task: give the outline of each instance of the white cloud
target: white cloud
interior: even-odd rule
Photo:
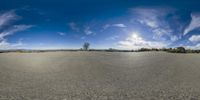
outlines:
[[[135,21],[139,22],[139,23],[148,27],[149,27],[150,31],[155,34],[153,34],[153,39],[158,40],[166,40],[170,38],[172,41],[173,42],[178,40],[179,38],[172,37],[173,35],[173,29],[171,29],[169,24],[170,23],[166,22],[165,17],[174,11],[174,9],[168,8],[133,8],[135,9],[131,9],[131,13],[135,14],[134,15],[134,17]]]
[[[183,34],[185,35],[189,33],[191,31],[195,29],[200,28],[200,14],[191,14],[191,18],[192,18],[190,23],[188,27],[185,29]]]
[[[57,33],[61,36],[65,36],[67,34],[63,32],[59,32]]]
[[[69,25],[70,28],[75,31],[78,32],[80,31],[80,29],[77,25],[76,23],[72,22],[70,22]]]
[[[13,34],[17,32],[26,30],[27,29],[32,27],[32,25],[14,25],[14,26],[0,33],[0,40],[4,39],[5,37]]]
[[[0,49],[16,49],[22,46],[23,45],[24,45],[20,39],[17,43],[10,43],[6,41],[8,40],[4,39],[8,36],[13,34],[17,32],[23,31],[33,26],[31,25],[16,25],[11,28],[0,33]]]
[[[86,25],[81,27],[78,27],[76,23],[72,22],[70,22],[69,25],[71,29],[77,32],[83,32],[87,35],[92,35],[93,34],[94,36],[95,32],[92,31],[90,26]]]
[[[110,27],[112,25],[109,24],[107,24],[103,26],[103,30],[104,30]]]
[[[107,40],[115,40],[119,38],[119,36],[117,35],[113,36],[112,36],[106,39]]]
[[[194,49],[200,49],[200,43],[196,45]]]
[[[148,19],[138,19],[138,23],[139,22],[142,24],[144,24],[152,28],[157,28],[158,27],[158,23],[154,20],[150,19],[152,20]]]
[[[199,51],[200,47],[200,43],[197,44],[193,46],[186,46],[187,49],[192,49],[197,50],[198,49]]]
[[[10,24],[10,22],[19,18],[19,16],[17,16],[13,10],[11,11],[10,11],[0,14],[0,29],[4,26]]]
[[[170,37],[171,41],[173,41],[173,42],[178,40],[179,38],[177,36],[173,35]]]
[[[103,30],[102,31],[107,29],[111,27],[116,27],[123,28],[128,27],[126,25],[121,23],[116,23],[118,24],[107,24],[103,26]]]
[[[6,42],[8,41],[4,39],[2,40],[1,40],[0,44],[0,48],[1,50],[10,49],[18,49],[24,45],[25,45],[24,42],[23,44],[21,40],[16,43],[12,43]]]
[[[136,32],[132,33],[132,35],[124,40],[123,41],[119,41],[119,47],[123,49],[133,49],[148,48],[161,48],[166,46],[167,45],[161,42],[151,41],[147,41],[143,39],[143,38],[138,35],[138,33],[134,33]]]
[[[160,21],[161,23],[160,18],[161,18],[167,14],[168,12],[168,10],[167,9],[155,8],[133,8],[135,9],[131,9],[132,13],[137,16],[137,19],[136,20],[142,24],[144,24],[152,28],[158,28],[160,25]]]
[[[160,37],[164,35],[166,35],[170,33],[170,30],[166,30],[162,28],[156,28],[151,31],[156,34],[156,35]]]
[[[200,35],[193,35],[188,39],[192,42],[200,42]]]
[[[114,24],[111,26],[118,27],[122,27],[120,28],[128,27],[126,25],[119,23],[118,24]]]
[[[20,39],[18,42],[14,43],[9,43],[6,38],[7,36],[12,35],[18,32],[26,30],[32,27],[32,25],[10,25],[11,22],[12,21],[17,19],[21,16],[16,15],[14,10],[10,11],[9,11],[2,14],[0,14],[0,30],[1,28],[0,35],[0,49],[16,49],[21,46],[24,45],[21,41]],[[5,28],[5,26],[3,29],[3,25],[4,27],[5,25],[9,25],[9,26]]]
[[[84,31],[86,35],[96,34],[89,28],[91,27],[87,26]]]

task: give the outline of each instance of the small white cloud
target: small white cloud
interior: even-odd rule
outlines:
[[[103,30],[104,30],[110,27],[112,25],[109,24],[107,24],[103,26]]]
[[[178,40],[180,39],[176,36],[172,35],[170,38],[172,42],[173,40],[173,42]]]
[[[119,47],[123,49],[133,49],[148,48],[161,48],[166,46],[167,45],[161,42],[151,41],[147,41],[143,39],[143,38],[138,35],[138,33],[134,32],[131,36],[122,41],[119,41]]]
[[[157,36],[161,36],[160,37],[169,33],[169,31],[161,28],[155,28],[157,29],[153,29],[152,32],[156,34]]]
[[[196,28],[200,28],[200,14],[191,14],[191,18],[192,18],[190,23],[188,27],[185,29],[183,34],[185,35],[192,31],[193,30],[198,29]]]
[[[188,39],[192,42],[200,42],[200,35],[193,35]]]
[[[86,35],[96,34],[89,28],[91,27],[87,26],[84,31]]]
[[[118,24],[114,24],[111,26],[123,28],[128,26],[125,25],[120,23]]]
[[[152,28],[157,28],[158,26],[158,22],[157,24],[156,20],[151,20],[153,19],[149,20],[151,19],[138,19],[137,21],[141,23],[142,24],[144,24]]]
[[[80,30],[80,29],[75,22],[71,22],[68,24],[71,29],[77,32],[81,31]]]
[[[115,40],[119,38],[119,37],[120,36],[117,35],[107,38],[107,40]]]
[[[57,33],[61,36],[65,36],[67,34],[63,32],[59,32]]]
[[[116,24],[107,24],[102,27],[104,29],[100,30],[103,31],[111,27],[116,27],[123,28],[128,27],[124,24],[120,23]]]

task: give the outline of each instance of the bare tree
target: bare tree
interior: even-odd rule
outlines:
[[[83,50],[89,50],[90,43],[86,42],[83,44]]]

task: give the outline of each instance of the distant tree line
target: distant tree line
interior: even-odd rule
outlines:
[[[91,49],[88,51],[100,51],[115,52],[140,52],[155,51],[163,51],[173,53],[200,53],[200,50],[196,50],[186,49],[183,47],[177,47],[175,48],[160,48],[162,49],[154,48],[143,48],[136,50],[122,50],[110,48],[108,49],[100,49],[102,50],[98,49]]]
[[[63,49],[47,50],[31,50],[21,49],[5,50],[0,50],[0,53],[4,53],[15,52],[24,53],[39,52],[50,52],[65,51],[97,51],[101,52],[99,51],[108,52],[139,52],[154,51],[163,51],[173,53],[200,53],[200,50],[185,49],[184,47],[168,48],[160,48],[162,49],[154,48],[143,48],[136,50],[121,50],[112,48],[106,49],[90,49],[90,43],[86,42],[82,45],[84,46],[80,49]]]
[[[164,48],[160,49],[154,48],[151,49],[147,48],[142,48],[138,50],[138,52],[147,51],[164,51],[172,53],[200,53],[200,50],[184,49],[186,48],[183,47],[178,47],[174,48]]]

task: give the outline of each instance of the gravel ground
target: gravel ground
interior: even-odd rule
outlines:
[[[0,54],[0,100],[200,100],[200,54],[176,54],[161,52],[126,53],[92,52],[49,52],[45,53],[4,53]]]

